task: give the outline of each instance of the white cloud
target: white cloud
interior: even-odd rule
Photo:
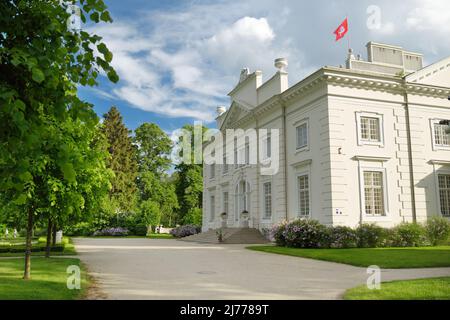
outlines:
[[[406,22],[407,27],[414,30],[421,30],[419,31],[427,30],[446,35],[450,34],[450,5],[448,0],[422,0],[416,2],[417,7],[411,10],[408,14]]]
[[[262,70],[265,80],[274,73],[273,60],[279,57],[289,57],[289,71],[291,85],[323,65],[338,65],[344,63],[347,47],[341,43],[335,43],[332,32],[348,12],[350,19],[352,45],[357,50],[364,50],[365,43],[371,40],[401,45],[407,49],[423,51],[431,61],[449,54],[450,42],[446,41],[450,29],[450,13],[448,0],[416,0],[409,2],[376,1],[382,10],[382,24],[379,30],[369,30],[366,26],[366,9],[373,2],[366,0],[355,2],[347,8],[338,3],[319,0],[312,3],[286,1],[250,0],[243,2],[225,0],[215,3],[200,1],[185,3],[174,9],[144,12],[140,11],[133,20],[122,20],[117,16],[113,24],[96,27],[95,32],[103,36],[108,46],[114,54],[113,65],[117,70],[121,80],[112,93],[116,98],[127,102],[137,108],[158,113],[170,117],[191,117],[199,120],[210,121],[214,119],[216,106],[227,104],[226,94],[237,83],[240,69],[246,67]]]

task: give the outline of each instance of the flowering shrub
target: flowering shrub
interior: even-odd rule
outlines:
[[[129,233],[128,229],[122,228],[123,227],[119,227],[115,228],[108,228],[96,231],[93,234],[93,236],[127,236]]]
[[[423,226],[416,223],[402,223],[392,229],[388,236],[389,246],[396,247],[415,247],[420,246],[425,244],[426,240],[425,234],[425,230]]]
[[[281,246],[284,242],[284,246],[299,248],[320,248],[328,246],[328,236],[327,229],[325,226],[314,220],[297,220],[279,227],[281,228],[276,231],[275,239],[278,240],[277,244]]]
[[[357,245],[361,248],[372,248],[385,246],[387,233],[385,229],[374,224],[362,224],[356,229],[356,233],[358,240]]]
[[[358,242],[358,238],[355,230],[349,227],[341,226],[337,226],[329,228],[329,236],[330,246],[333,248],[352,248],[356,247]]]
[[[277,225],[274,225],[270,231],[270,238],[273,239],[278,246],[286,246],[286,242],[284,232],[285,229],[287,224],[289,224],[285,221]]]
[[[450,236],[450,222],[446,218],[442,217],[434,217],[429,219],[425,225],[425,229],[427,237],[431,244],[435,246],[438,245],[438,242],[447,240]]]
[[[181,238],[197,234],[201,232],[201,227],[198,227],[200,226],[189,224],[191,225],[186,225],[177,227],[171,230],[170,233],[172,235],[177,238]]]

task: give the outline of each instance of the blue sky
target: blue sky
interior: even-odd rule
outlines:
[[[287,57],[289,61],[288,71],[291,85],[324,65],[339,65],[344,63],[348,39],[355,52],[366,58],[365,45],[370,40],[399,45],[409,50],[424,53],[426,64],[450,56],[450,5],[448,0],[419,0],[399,1],[377,0],[365,1],[349,0],[343,1],[317,0],[313,2],[281,0],[213,1],[169,1],[131,0],[125,1],[105,0],[115,22],[111,24],[101,24],[84,28],[89,32],[101,35],[114,55],[113,64],[121,79],[115,86],[102,77],[98,88],[80,88],[80,96],[95,105],[95,109],[101,117],[113,104],[119,108],[128,127],[134,129],[144,122],[155,122],[169,133],[185,124],[199,120],[213,128],[216,106],[230,104],[227,95],[237,82],[241,68],[248,67],[252,70],[262,70],[266,80],[274,73],[273,60],[279,57]],[[347,15],[349,19],[350,31],[345,40],[335,43],[333,32]]]

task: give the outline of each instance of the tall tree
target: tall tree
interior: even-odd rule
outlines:
[[[102,130],[105,135],[109,145],[108,149],[111,156],[108,162],[108,167],[114,172],[115,176],[112,180],[112,188],[110,191],[110,198],[117,211],[128,213],[134,210],[136,203],[136,180],[138,167],[136,157],[136,149],[132,142],[130,132],[124,124],[122,117],[117,108],[113,106],[104,116]]]
[[[79,3],[83,23],[89,17],[92,22],[112,21],[103,0],[57,1],[39,1],[9,0],[0,2],[0,105],[0,194],[9,202],[17,206],[26,217],[27,229],[24,279],[30,279],[31,238],[34,222],[52,209],[52,196],[64,198],[65,204],[55,214],[59,215],[83,208],[83,196],[78,192],[72,192],[77,186],[81,171],[86,170],[90,156],[84,153],[74,142],[73,136],[77,130],[84,130],[88,136],[95,129],[98,119],[90,104],[80,100],[77,95],[77,85],[95,86],[101,69],[113,83],[118,81],[117,75],[110,65],[112,54],[101,41],[101,37],[84,31],[76,32],[69,27],[68,3]]]
[[[170,153],[172,149],[172,142],[165,132],[156,124],[152,123],[144,123],[135,130],[135,135],[134,140],[138,147],[138,154],[139,170],[140,172],[151,171],[156,174],[160,175],[170,168]]]
[[[182,128],[190,133],[190,137],[191,153],[190,158],[192,163],[181,163],[175,166],[176,174],[175,188],[179,204],[177,223],[190,224],[190,223],[201,224],[202,214],[203,173],[203,164],[194,164],[194,137],[195,127],[192,125],[186,125]],[[198,131],[202,132],[201,142],[204,141],[203,135],[207,128],[203,127]],[[176,144],[181,145],[181,138]],[[189,138],[187,137],[182,137],[182,139]],[[182,151],[180,156],[183,157]]]
[[[134,141],[138,148],[138,154],[139,172],[137,181],[139,189],[139,208],[141,216],[147,225],[160,225],[162,218],[166,221],[172,221],[166,217],[171,215],[178,204],[174,186],[166,177],[166,172],[170,166],[170,161],[169,157],[172,147],[172,142],[165,132],[161,130],[158,125],[151,123],[145,123],[135,130],[135,134]]]

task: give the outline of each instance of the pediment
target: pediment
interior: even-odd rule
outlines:
[[[434,86],[445,87],[450,88],[450,57],[449,57],[438,62],[428,66],[409,75],[405,78],[408,82]]]
[[[233,123],[239,120],[245,116],[248,112],[244,107],[239,104],[235,102],[233,102],[227,113],[226,117],[220,129],[224,129],[232,126]]]

